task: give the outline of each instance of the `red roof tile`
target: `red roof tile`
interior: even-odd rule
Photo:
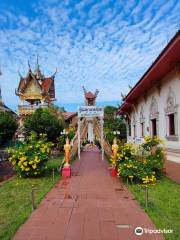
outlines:
[[[51,78],[47,78],[43,80],[42,85],[41,85],[43,90],[47,92],[48,92],[50,88],[52,83],[52,79]]]

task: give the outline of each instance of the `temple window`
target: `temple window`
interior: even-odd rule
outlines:
[[[167,99],[165,111],[166,116],[166,120],[167,124],[166,125],[167,127],[166,132],[166,136],[167,140],[172,141],[177,141],[178,139],[177,128],[178,124],[177,111],[178,104],[177,106],[176,101],[175,95],[170,86]]]
[[[135,140],[136,136],[136,115],[134,114],[132,118],[133,134],[133,137]]]
[[[129,117],[127,119],[127,130],[128,136],[131,136],[131,121]]]
[[[169,134],[170,136],[175,135],[175,119],[174,114],[170,114],[168,115],[169,121]]]
[[[156,119],[151,119],[151,125],[152,133],[151,131],[152,135],[153,136],[157,136],[157,123]]]
[[[136,135],[136,125],[133,125],[133,131],[134,133],[133,134],[135,139]]]
[[[142,137],[144,137],[145,133],[144,130],[145,122],[144,111],[142,106],[141,105],[140,117],[139,122],[140,122],[141,136]]]
[[[144,137],[144,122],[142,122],[141,125],[141,137]]]
[[[151,121],[150,128],[151,136],[157,136],[158,134],[158,125],[159,115],[157,102],[154,96],[153,96],[151,101],[150,110],[150,123]]]

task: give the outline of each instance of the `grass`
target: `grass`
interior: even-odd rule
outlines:
[[[44,197],[50,190],[59,179],[59,175],[58,168],[63,157],[59,157],[54,159],[49,160],[48,165],[48,170],[45,176],[36,178],[26,178],[14,177],[11,181],[7,182],[0,187],[0,239],[6,240],[11,238],[17,230],[25,221],[32,212],[32,199],[31,197],[32,185],[36,188],[35,195],[35,202],[36,208]],[[52,177],[52,171],[53,167],[55,170],[55,177],[53,181]]]
[[[170,234],[164,234],[165,239],[170,240],[175,240],[180,239],[180,185],[176,183],[173,182],[165,177],[158,181],[158,182],[155,186],[151,186],[149,189],[149,199],[148,206],[147,210],[145,207],[144,194],[144,190],[137,185],[133,184],[134,185],[129,185],[128,187],[134,195],[142,208],[144,208],[147,213],[150,217],[158,229],[173,229],[174,232]]]

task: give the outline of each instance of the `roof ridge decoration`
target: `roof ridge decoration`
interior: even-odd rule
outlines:
[[[85,98],[94,98],[95,99],[98,95],[99,91],[97,88],[94,93],[90,91],[87,91],[85,87],[83,85],[82,87],[84,92]]]
[[[41,71],[40,68],[38,56],[37,54],[37,60],[35,69],[33,74],[35,75],[37,79],[43,81],[44,80],[44,76]]]
[[[55,76],[57,72],[57,68],[53,75],[49,77],[45,77],[42,73],[40,69],[39,60],[37,55],[37,60],[35,70],[33,71],[31,70],[31,66],[29,60],[28,61],[28,67],[29,67],[27,75],[24,77],[21,75],[19,71],[18,72],[20,79],[19,84],[17,90],[15,88],[15,94],[18,96],[22,96],[26,88],[31,80],[33,80],[34,84],[40,89],[40,94],[41,94],[45,96],[50,96],[51,99],[55,99],[55,91],[54,82]]]
[[[57,73],[57,66],[56,69],[54,73],[50,78],[53,78],[54,79]]]

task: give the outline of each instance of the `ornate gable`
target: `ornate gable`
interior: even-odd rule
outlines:
[[[145,122],[144,111],[143,106],[141,106],[140,117],[139,121],[140,119],[140,123],[141,123]]]
[[[57,71],[50,77],[46,78],[41,72],[38,62],[37,61],[37,65],[34,71],[34,73],[31,69],[29,64],[29,70],[25,78],[20,75],[20,80],[19,85],[17,90],[15,90],[16,95],[20,97],[21,99],[26,100],[31,100],[35,99],[39,100],[43,99],[49,101],[47,102],[55,100],[55,92],[54,81],[55,75]]]
[[[34,81],[34,79],[31,79],[26,85],[23,92],[24,98],[27,98],[25,99],[29,98],[33,99],[34,97],[36,100],[37,96],[39,98],[40,96],[40,99],[42,95],[41,86]]]
[[[155,97],[153,96],[151,101],[150,110],[150,119],[154,119],[158,118],[159,114],[158,109],[158,105]]]
[[[166,104],[166,106],[165,110],[166,114],[169,114],[177,112],[177,108],[178,106],[176,103],[176,98],[174,93],[171,88],[170,86],[167,99]]]

